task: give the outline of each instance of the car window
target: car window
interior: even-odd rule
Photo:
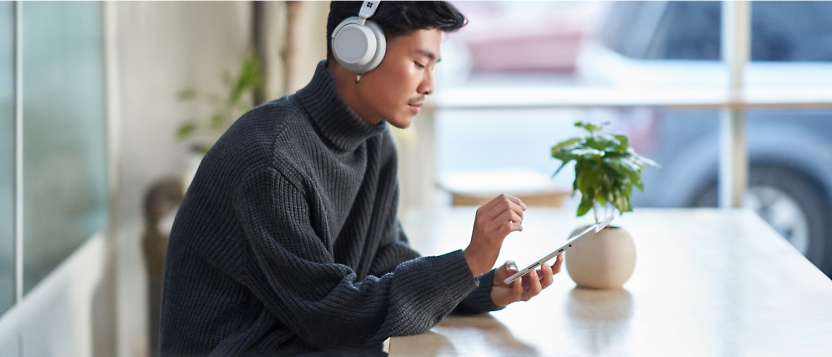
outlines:
[[[754,2],[752,6],[752,60],[763,61],[832,61],[832,2]]]

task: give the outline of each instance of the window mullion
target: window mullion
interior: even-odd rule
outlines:
[[[15,1],[15,38],[14,42],[15,64],[15,181],[15,207],[14,211],[15,223],[15,278],[16,304],[23,299],[23,46],[23,22],[22,1]]]
[[[719,189],[719,206],[724,208],[741,207],[743,196],[747,186],[748,166],[748,157],[746,139],[746,124],[744,88],[744,72],[750,57],[751,5],[750,1],[723,1],[722,6],[721,44],[722,60],[727,70],[729,100],[721,115]]]

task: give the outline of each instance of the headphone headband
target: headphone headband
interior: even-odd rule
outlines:
[[[377,6],[380,1],[364,1],[364,2],[359,12],[359,25],[364,25],[365,21],[376,13]]]

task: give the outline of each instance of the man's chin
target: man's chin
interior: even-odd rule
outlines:
[[[411,124],[412,122],[412,118],[408,118],[406,119],[398,119],[388,120],[388,123],[393,126],[400,129],[404,129],[408,128]]]

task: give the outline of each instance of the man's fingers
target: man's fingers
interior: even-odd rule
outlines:
[[[510,210],[508,210],[503,212],[497,217],[486,224],[484,232],[488,233],[497,231],[506,224],[511,223],[518,223],[522,224],[522,217],[515,212]]]
[[[513,282],[512,281],[512,286],[513,294],[514,296],[512,300],[516,301],[521,299],[522,295],[523,295],[524,291],[523,281],[527,279],[526,275],[517,279]]]
[[[516,231],[522,231],[522,223],[512,222],[511,223],[503,224],[497,232],[500,236],[504,238],[506,236],[510,233]]]
[[[530,299],[534,296],[538,294],[542,289],[541,283],[537,271],[533,269],[527,276],[524,280],[528,285],[524,286],[524,290],[523,295],[521,299],[526,301]]]
[[[484,206],[488,206],[490,209],[492,204],[496,204],[502,201],[508,200],[516,204],[522,208],[523,210],[527,209],[526,205],[519,199],[513,196],[505,194],[501,194],[495,198],[485,205]]]
[[[505,279],[501,274],[510,274],[505,276],[507,277],[516,272],[518,267],[512,265],[513,261],[508,261],[495,272],[495,287],[498,275],[501,275],[499,284],[502,285],[500,301],[510,301],[505,304],[518,301],[527,301],[536,296],[543,290],[547,288],[553,284],[553,275],[558,273],[563,262],[563,254],[559,254],[553,266],[550,266],[545,263],[541,264],[539,269],[533,270],[526,275],[514,281],[507,286],[501,281]]]
[[[553,272],[551,267],[548,264],[544,263],[541,266],[540,272],[539,274],[542,288],[544,289],[551,285],[553,281]]]
[[[501,195],[513,202],[522,208],[522,210],[526,210],[528,208],[527,207],[520,199],[513,196],[507,195]]]
[[[552,267],[552,273],[553,275],[559,273],[561,270],[562,265],[564,260],[563,253],[561,253],[557,255],[557,256],[555,264]]]
[[[503,219],[522,221],[524,212],[523,208],[517,204],[509,200],[501,200],[486,210],[478,213],[483,222],[497,221]],[[507,213],[508,211],[508,215],[502,216]]]
[[[492,219],[502,211],[510,208],[515,210],[522,215],[522,212],[526,210],[527,206],[515,197],[503,194],[493,199],[478,209],[478,215],[482,216],[485,218]],[[490,216],[486,213],[496,210],[497,212]]]
[[[517,272],[517,267],[514,261],[509,260],[504,263],[501,267],[495,270],[494,277],[494,285],[501,286],[505,286],[504,280],[512,275]]]
[[[504,194],[496,197],[488,202],[479,208],[484,212],[491,210],[492,208],[501,202],[508,200],[507,196],[509,196]]]

